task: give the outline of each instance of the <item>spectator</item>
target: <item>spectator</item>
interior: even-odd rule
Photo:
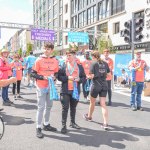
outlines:
[[[11,69],[11,68],[8,63],[8,59],[9,51],[5,49],[4,48],[1,52],[0,63],[0,80],[7,79],[8,79],[8,71],[12,70]],[[14,103],[12,101],[11,102],[8,96],[8,87],[10,86],[6,86],[2,88],[2,93],[3,105],[6,106],[12,106],[10,105]]]
[[[132,73],[131,73],[132,75],[131,82],[132,80],[131,85],[131,98],[130,102],[131,108],[133,111],[139,110],[143,111],[143,109],[141,105],[141,95],[143,90],[144,84],[144,80],[145,70],[149,70],[147,65],[145,61],[141,59],[141,52],[137,52],[136,54],[136,58],[130,62],[129,66],[129,70],[130,69]]]
[[[31,51],[29,56],[27,57],[26,62],[27,74],[28,86],[30,86],[30,76],[32,68],[36,60],[36,58],[37,57],[33,56],[33,52]]]
[[[109,56],[110,51],[107,49],[106,49],[103,51],[104,55],[104,59],[103,59],[108,65],[110,70],[110,74],[108,75],[107,76],[106,81],[107,79],[108,89],[108,93],[107,91],[108,95],[108,101],[107,105],[110,106],[112,105],[112,94],[111,85],[111,81],[113,78],[113,71],[114,65],[113,61]]]

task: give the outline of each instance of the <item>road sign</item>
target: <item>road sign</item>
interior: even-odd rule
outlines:
[[[68,41],[71,42],[78,42],[85,43],[89,43],[89,38],[88,33],[80,32],[68,32]]]
[[[54,41],[55,34],[54,30],[40,29],[31,29],[31,40],[47,41],[55,42]]]

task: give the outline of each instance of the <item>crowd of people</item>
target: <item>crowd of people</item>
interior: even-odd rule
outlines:
[[[80,86],[82,84],[83,93],[85,102],[90,101],[89,110],[83,114],[83,118],[87,121],[92,121],[92,115],[94,111],[97,96],[99,99],[99,103],[102,110],[103,122],[102,126],[105,130],[109,130],[108,121],[108,114],[107,105],[110,106],[112,105],[112,97],[111,84],[113,73],[114,65],[113,61],[109,56],[110,51],[107,49],[103,50],[104,58],[102,60],[100,53],[96,50],[90,52],[86,50],[84,54],[85,60],[81,62],[76,56],[76,51],[73,49],[66,51],[66,58],[65,62],[61,66],[55,56],[53,56],[54,46],[52,43],[46,42],[43,48],[43,54],[37,58],[34,56],[32,51],[29,56],[22,59],[18,54],[14,54],[12,60],[8,62],[9,51],[4,49],[1,51],[0,62],[0,83],[6,81],[12,81],[8,83],[10,83],[14,82],[12,88],[12,92],[14,96],[14,99],[21,98],[20,92],[20,88],[22,77],[27,75],[28,87],[31,83],[31,77],[34,86],[34,78],[36,82],[37,96],[37,103],[36,126],[36,135],[39,139],[44,137],[42,130],[56,132],[57,130],[55,127],[51,126],[49,121],[51,109],[53,105],[53,100],[50,98],[53,92],[53,88],[56,85],[51,85],[57,80],[61,82],[60,96],[60,100],[62,107],[62,124],[61,133],[66,135],[67,131],[67,127],[66,125],[69,108],[70,110],[70,127],[77,129],[81,128],[76,122],[76,109],[80,98],[79,96],[81,91]],[[145,71],[149,71],[149,68],[144,60],[141,59],[141,54],[142,53],[138,52],[135,59],[129,64],[129,68],[132,72],[131,85],[131,97],[130,104],[133,111],[139,110],[143,111],[141,104],[141,96],[144,84],[144,79]],[[8,91],[9,85],[7,82],[2,88],[2,97],[4,106],[10,106],[14,103],[9,99]],[[124,72],[126,70],[121,70],[124,75],[124,79],[120,82],[122,83],[126,82],[126,76]],[[108,101],[106,104],[106,98],[108,92]],[[51,83],[50,80],[55,81]],[[17,88],[17,94],[15,93]],[[44,119],[44,122],[41,121]]]

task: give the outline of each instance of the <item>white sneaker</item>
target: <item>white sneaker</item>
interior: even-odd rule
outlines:
[[[88,95],[87,97],[87,101],[90,101],[90,97]]]
[[[88,99],[86,98],[84,98],[84,102],[87,103],[88,101]]]

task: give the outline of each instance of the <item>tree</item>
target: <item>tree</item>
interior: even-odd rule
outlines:
[[[104,49],[109,49],[111,53],[115,53],[115,49],[114,51],[113,46],[111,39],[110,38],[106,38],[103,36],[100,37],[100,39],[99,37],[95,43],[98,44],[94,47],[97,47],[100,53],[102,54]]]
[[[26,55],[28,56],[32,50],[33,45],[30,43],[27,44],[27,48]]]
[[[53,53],[54,56],[57,56],[61,53],[57,50],[54,50]]]
[[[78,51],[78,46],[77,45],[73,43],[73,45],[69,44],[69,50],[74,49],[76,51]]]
[[[22,48],[20,48],[17,53],[20,55],[18,56],[22,56]]]

